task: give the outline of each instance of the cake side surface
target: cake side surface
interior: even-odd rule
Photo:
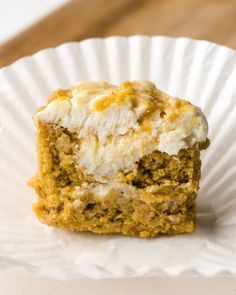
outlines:
[[[98,233],[119,233],[132,236],[149,237],[164,233],[173,234],[191,232],[196,228],[196,217],[195,202],[201,172],[200,150],[208,147],[206,120],[199,109],[187,102],[172,98],[156,89],[153,84],[146,81],[141,83],[135,82],[126,82],[119,88],[106,83],[92,83],[85,83],[66,91],[55,92],[50,98],[49,104],[37,112],[35,118],[37,129],[39,170],[30,183],[34,188],[39,198],[33,209],[41,222],[54,226],[76,231],[90,231]],[[99,118],[100,125],[95,124]],[[72,100],[76,92],[76,100]],[[56,102],[56,108],[51,104]],[[84,119],[80,116],[84,112]]]

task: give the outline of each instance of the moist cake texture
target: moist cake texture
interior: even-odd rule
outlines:
[[[65,90],[56,90],[49,98],[48,104],[37,111],[34,118],[37,129],[38,172],[29,182],[39,196],[33,210],[41,222],[49,225],[74,231],[87,231],[106,234],[117,233],[131,236],[152,237],[162,234],[175,234],[192,232],[196,227],[196,211],[195,206],[201,171],[200,151],[207,148],[209,144],[207,136],[208,128],[206,119],[199,108],[184,100],[172,97],[157,89],[155,85],[148,81],[127,81],[118,87],[104,82],[84,82]]]

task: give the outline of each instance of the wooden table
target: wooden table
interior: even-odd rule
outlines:
[[[135,34],[156,35],[164,35],[177,37],[182,36],[208,40],[229,46],[236,49],[236,0],[75,0],[69,2],[64,6],[60,8],[5,44],[0,45],[0,67],[7,65],[19,58],[33,53],[39,50],[47,47],[56,46],[61,43],[69,41],[78,41],[82,39],[93,37],[103,37],[113,35],[131,35]]]

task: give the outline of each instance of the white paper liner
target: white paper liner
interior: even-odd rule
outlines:
[[[0,70],[0,268],[60,279],[71,279],[83,276],[97,278],[146,276],[151,275],[185,275],[198,274],[210,276],[223,273],[236,274],[236,81],[236,54],[233,50],[204,41],[196,41],[184,38],[178,38],[133,36],[128,38],[124,37],[112,37],[104,39],[90,39],[82,42],[64,44],[54,49],[46,49],[30,57],[24,58],[10,66]],[[138,79],[146,79],[155,82],[159,88],[172,95],[185,98],[202,108],[209,121],[211,146],[203,155],[203,171],[201,187],[198,198],[199,230],[193,234],[149,239],[132,238],[119,236],[101,236],[88,233],[77,234],[51,228],[38,222],[32,212],[31,207],[36,198],[34,192],[26,186],[26,182],[36,171],[35,130],[32,120],[32,115],[38,107],[46,103],[48,94],[57,88],[67,87],[80,81],[90,80],[101,81],[106,80],[113,83]]]

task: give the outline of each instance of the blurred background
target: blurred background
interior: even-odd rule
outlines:
[[[212,41],[236,49],[236,0],[70,0],[0,0],[0,67],[7,65],[11,63],[20,57],[31,54],[43,48],[54,46],[69,41],[77,41],[92,37],[103,37],[113,35],[131,35],[135,34],[156,35],[164,35],[176,37],[182,36]]]

